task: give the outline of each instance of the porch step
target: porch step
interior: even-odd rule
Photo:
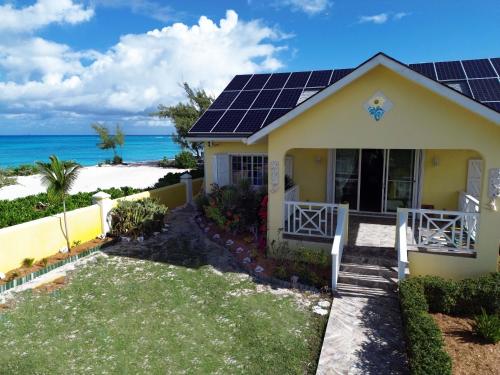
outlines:
[[[364,246],[348,245],[344,250],[344,254],[349,255],[354,255],[368,257],[382,257],[392,259],[397,259],[397,253],[394,247],[386,247]]]
[[[378,275],[367,275],[353,272],[341,271],[339,273],[338,282],[340,283],[366,287],[384,289],[384,290],[393,291],[397,288],[397,281],[391,278]]]
[[[388,298],[398,298],[397,294],[392,290],[387,290],[382,288],[368,287],[363,286],[359,285],[348,284],[339,282],[337,285],[337,289],[336,292],[338,295],[350,297],[373,298],[387,297]]]
[[[392,267],[397,266],[397,258],[378,256],[370,256],[355,254],[356,253],[345,252],[342,256],[342,263],[347,263],[347,264],[351,263],[360,264],[371,265],[375,265],[387,267]]]
[[[343,262],[340,266],[340,271],[343,271],[353,273],[357,273],[363,275],[374,275],[389,278],[397,277],[397,272],[393,268],[379,265],[368,264],[352,263]]]

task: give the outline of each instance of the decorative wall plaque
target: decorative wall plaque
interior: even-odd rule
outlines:
[[[392,109],[393,105],[391,101],[381,92],[379,91],[372,96],[364,105],[365,109],[374,120],[377,121],[381,120],[385,113]]]

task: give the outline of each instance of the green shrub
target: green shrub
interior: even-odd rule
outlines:
[[[223,229],[233,231],[246,232],[250,228],[255,227],[260,223],[259,214],[259,204],[264,194],[264,191],[257,191],[246,181],[242,181],[236,186],[232,185],[221,187],[215,184],[212,187],[212,191],[206,198],[200,198],[199,204],[203,205],[203,211],[208,218],[214,221],[217,225]]]
[[[123,163],[123,160],[121,156],[117,155],[115,155],[112,160],[112,164],[114,165],[118,165]]]
[[[168,157],[164,157],[163,159],[158,162],[158,166],[164,168],[171,168],[175,167],[175,160],[169,159],[166,158]]]
[[[426,276],[423,281],[424,291],[427,302],[429,306],[429,311],[434,313],[436,312],[451,313],[454,309],[457,299],[458,286],[456,282],[445,280],[440,277],[430,276]]]
[[[186,172],[182,172],[174,173],[171,172],[162,177],[155,183],[151,189],[155,189],[176,184],[180,182],[180,177]],[[200,178],[204,176],[204,170],[202,169],[195,169],[190,171],[189,172],[189,173],[192,177],[194,179]]]
[[[117,236],[124,235],[130,236],[135,238],[142,235],[149,235],[156,231],[160,231],[163,225],[163,221],[167,211],[165,206],[150,198],[140,200],[132,201],[121,200],[116,207],[111,210],[110,214],[112,226],[112,234]]]
[[[453,313],[461,315],[473,315],[481,313],[481,309],[483,309],[489,314],[500,314],[500,273],[497,272],[484,275],[478,278],[470,279],[465,279],[458,282],[457,301]]]
[[[273,258],[290,260],[305,263],[319,265],[325,267],[329,266],[331,263],[331,256],[327,252],[322,249],[318,248],[310,248],[306,247],[292,248],[289,246],[287,242],[273,242],[269,249],[269,253]]]
[[[401,281],[399,290],[402,315],[407,343],[410,372],[414,375],[442,375],[451,374],[451,359],[444,349],[444,344],[441,332],[439,328],[427,311],[429,307],[424,294],[424,283],[418,278]]]
[[[22,262],[22,266],[26,268],[28,268],[32,267],[35,261],[35,259],[33,258],[24,258]]]
[[[8,176],[3,173],[4,172],[0,170],[0,188],[4,187],[5,186],[12,185],[16,183],[16,178]]]
[[[191,152],[187,151],[182,151],[176,155],[175,158],[175,166],[178,168],[190,169],[198,167],[197,166],[197,160],[196,158]]]
[[[4,169],[0,169],[0,175],[3,174],[3,175],[8,177],[17,176],[27,176],[39,173],[39,171],[38,167],[34,164],[23,164],[16,167],[11,167]]]
[[[495,344],[500,341],[500,316],[497,314],[488,315],[483,308],[481,314],[476,316],[473,329],[476,334],[487,341],[487,342]]]
[[[11,200],[0,200],[0,228],[6,227],[57,214],[63,211],[61,202],[50,201],[46,193],[39,194]],[[68,196],[66,200],[66,206],[68,211],[92,205],[92,197],[97,191],[92,192],[82,192]],[[113,200],[114,199],[141,192],[143,190],[126,187],[102,190],[111,195]]]

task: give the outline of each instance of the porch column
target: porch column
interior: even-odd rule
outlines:
[[[278,147],[269,147],[268,158],[268,235],[267,233],[268,244],[272,244],[274,240],[279,243],[282,239],[284,196],[285,155],[287,151]]]
[[[486,156],[483,152],[484,170],[482,176],[482,192],[480,200],[481,207],[480,212],[479,228],[478,241],[476,249],[479,263],[484,272],[493,272],[497,270],[497,260],[500,242],[500,198],[496,198],[497,211],[493,210],[490,205],[491,200],[489,188],[489,171],[493,168],[500,168],[500,152],[496,151]]]

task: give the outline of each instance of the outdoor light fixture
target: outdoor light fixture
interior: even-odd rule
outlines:
[[[440,161],[438,157],[434,156],[433,158],[432,156],[432,164],[434,167],[438,167],[440,163]]]

